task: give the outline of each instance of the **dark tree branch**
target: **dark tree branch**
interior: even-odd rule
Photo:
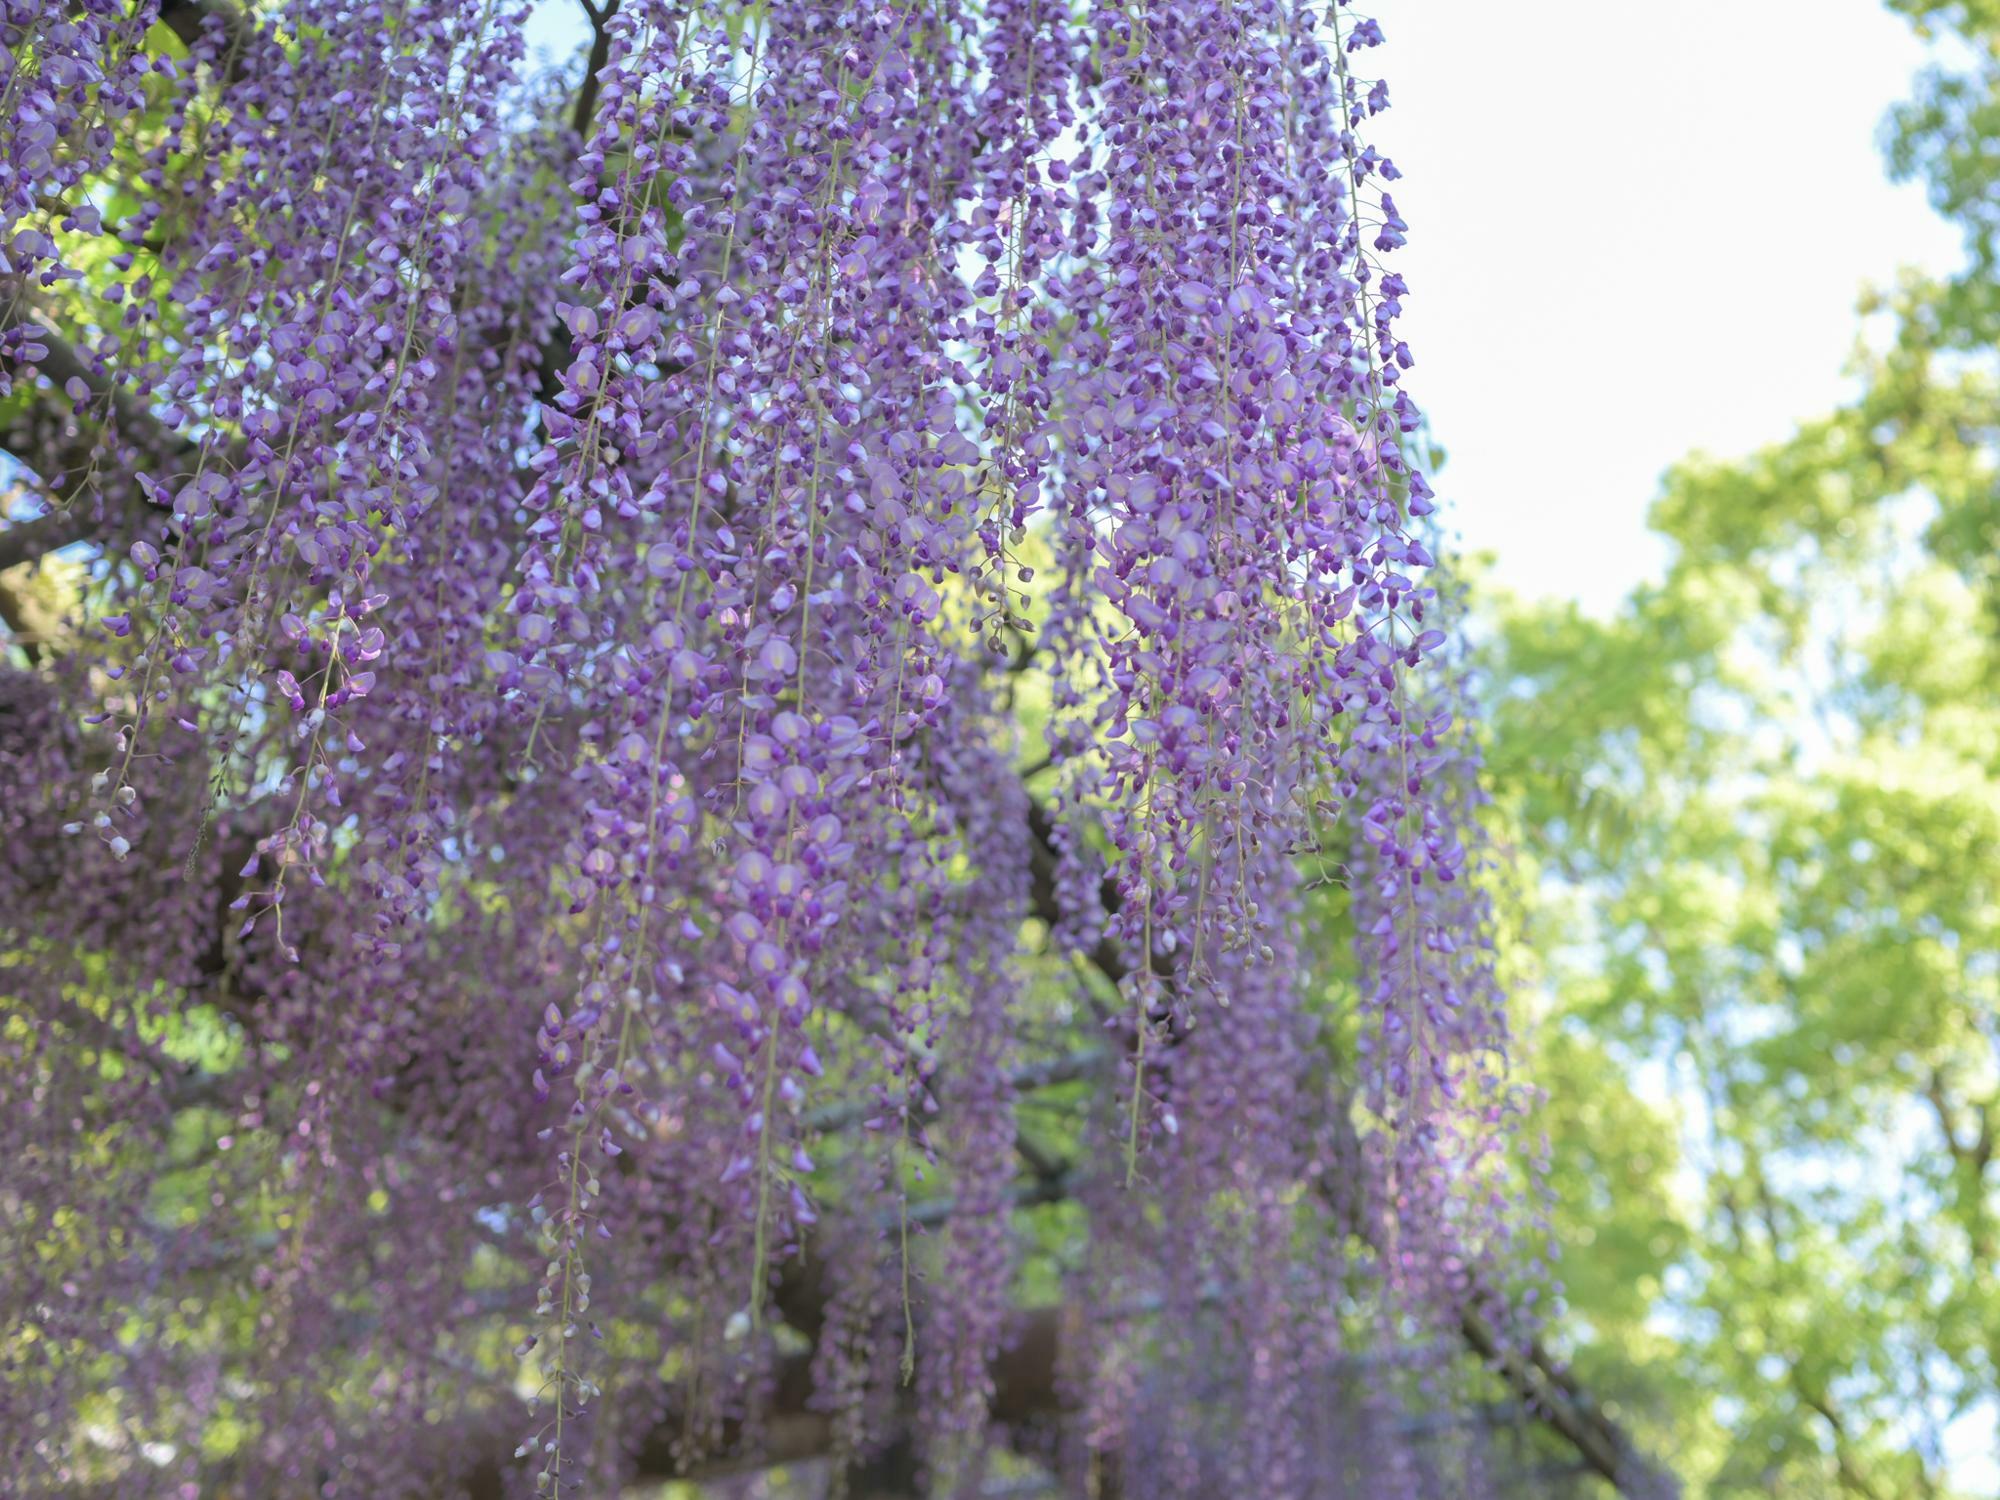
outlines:
[[[1032,837],[1030,911],[1052,929],[1063,919],[1057,888],[1058,854],[1053,817],[1040,799],[1028,798],[1028,820]],[[1116,990],[1137,967],[1115,938],[1106,933],[1084,957]],[[1115,918],[1123,908],[1123,895],[1108,874],[1099,881],[1098,900],[1104,917]],[[1171,956],[1156,952],[1150,956],[1152,972],[1164,980],[1173,978],[1176,970]]]
[[[28,623],[26,610],[20,596],[4,579],[0,579],[0,625],[5,627],[8,637],[27,657],[31,665],[37,664],[43,660],[48,646],[33,630]],[[4,542],[8,533],[0,533],[0,542]]]
[[[1483,1313],[1469,1304],[1461,1312],[1461,1332],[1469,1348],[1489,1366],[1542,1424],[1572,1446],[1589,1470],[1606,1480],[1622,1495],[1647,1497],[1671,1494],[1674,1487],[1588,1395],[1580,1391],[1536,1341],[1523,1350],[1504,1340]]]
[[[1811,1387],[1795,1364],[1791,1373],[1793,1386],[1803,1403],[1822,1418],[1829,1427],[1833,1445],[1837,1478],[1843,1490],[1867,1500],[1881,1500],[1880,1493],[1854,1461],[1850,1434],[1845,1422],[1824,1393]]]
[[[87,389],[93,405],[108,404],[112,429],[163,464],[192,455],[196,450],[186,439],[162,425],[139,401],[100,374],[76,352],[45,317],[23,307],[21,296],[0,297],[11,309],[0,312],[0,334],[25,323],[44,352],[30,367],[9,358],[4,371],[17,390],[43,377],[54,388],[53,394],[0,432],[0,447],[44,481],[47,513],[0,531],[0,572],[77,542],[101,540],[121,521],[133,520],[147,508],[131,475],[120,475],[116,491],[128,496],[128,502],[102,510],[88,503],[94,474],[109,445],[111,434],[82,432],[69,414],[66,387],[74,380]]]
[[[1102,1048],[1091,1047],[1016,1068],[1008,1074],[1009,1085],[1019,1094],[1086,1077],[1104,1062],[1105,1054]],[[807,1126],[815,1132],[830,1133],[848,1128],[878,1113],[878,1106],[870,1099],[847,1101],[812,1111],[807,1117]]]
[[[28,521],[10,525],[0,532],[0,572],[29,561],[37,561],[42,557],[63,547],[88,538],[93,529],[82,509],[51,511]]]
[[[255,30],[249,17],[233,0],[162,0],[158,19],[192,50],[200,41],[205,23],[212,17],[221,25],[226,39],[224,73],[225,82],[234,82],[243,75],[246,51]]]
[[[599,74],[607,63],[610,43],[609,22],[618,12],[621,0],[608,0],[600,7],[587,0],[579,0],[592,26],[592,41],[585,67],[585,73],[572,111],[571,128],[581,139],[588,140],[600,87]]]

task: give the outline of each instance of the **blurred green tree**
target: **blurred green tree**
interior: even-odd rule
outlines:
[[[1663,582],[1639,589],[1605,622],[1566,606],[1499,601],[1489,683],[1495,702],[1491,778],[1524,858],[1522,953],[1535,953],[1551,997],[1533,1070],[1549,1091],[1571,1317],[1587,1374],[1675,1464],[1694,1494],[1893,1497],[1990,1492],[2000,1374],[2000,894],[2000,356],[2000,4],[1897,0],[1939,54],[1886,131],[1891,170],[1926,180],[1935,206],[1965,228],[1967,267],[1951,280],[1914,276],[1864,298],[1853,402],[1740,463],[1690,458],[1667,474],[1651,520],[1674,549]]]

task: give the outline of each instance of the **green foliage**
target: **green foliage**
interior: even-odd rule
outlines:
[[[1622,1402],[1699,1496],[1965,1494],[1964,1456],[1993,1446],[2000,1379],[2000,1197],[1992,1155],[2000,1114],[2000,372],[1990,344],[2000,319],[1994,187],[2000,176],[2000,5],[1899,0],[1895,8],[1954,39],[1912,103],[1893,119],[1892,164],[1928,177],[1936,204],[1966,226],[1970,268],[1950,283],[1913,278],[1863,304],[1871,337],[1855,356],[1863,391],[1853,403],[1740,463],[1691,459],[1669,472],[1651,518],[1675,549],[1666,577],[1599,622],[1566,607],[1500,602],[1492,656],[1494,780],[1534,877],[1526,942],[1542,957],[1550,1006],[1530,1066],[1547,1089],[1571,1320],[1587,1373]]]

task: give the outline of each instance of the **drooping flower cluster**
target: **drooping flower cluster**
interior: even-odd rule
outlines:
[[[1357,70],[1381,33],[1336,4],[993,5],[586,5],[596,42],[586,111],[525,72],[521,9],[505,0],[286,0],[257,11],[187,0],[166,8],[5,6],[6,375],[34,500],[0,537],[82,544],[59,642],[0,671],[0,824],[26,853],[2,874],[5,1313],[55,1358],[0,1374],[10,1463],[148,1494],[225,1468],[246,1493],[375,1494],[449,1470],[478,1492],[594,1493],[818,1431],[857,1472],[908,1461],[936,1493],[972,1494],[1003,1445],[1057,1472],[1118,1472],[1129,1493],[1343,1494],[1397,1435],[1457,1379],[1438,1348],[1465,1306],[1498,1311],[1482,1259],[1504,1240],[1505,1022],[1481,936],[1476,779],[1430,662],[1448,642],[1409,443],[1391,166],[1364,138],[1387,93]],[[1410,1474],[1408,1493],[1464,1492],[1473,1443]],[[1066,1277],[1086,1305],[1057,1314],[1019,1295]],[[1051,1256],[1039,1215],[1062,1215],[1077,1254]]]

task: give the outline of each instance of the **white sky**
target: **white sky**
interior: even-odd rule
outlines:
[[[1943,271],[1960,261],[1957,234],[1927,208],[1920,186],[1890,186],[1877,140],[1881,121],[1925,58],[1908,25],[1871,0],[1538,0],[1528,7],[1485,0],[1375,0],[1389,45],[1362,56],[1389,80],[1392,106],[1375,131],[1406,176],[1395,195],[1411,236],[1396,258],[1412,288],[1403,325],[1418,361],[1408,383],[1449,457],[1436,483],[1469,548],[1495,552],[1499,582],[1527,594],[1567,595],[1604,610],[1666,556],[1643,522],[1663,469],[1693,449],[1734,456],[1775,440],[1842,399],[1862,283],[1887,283],[1905,263]]]

